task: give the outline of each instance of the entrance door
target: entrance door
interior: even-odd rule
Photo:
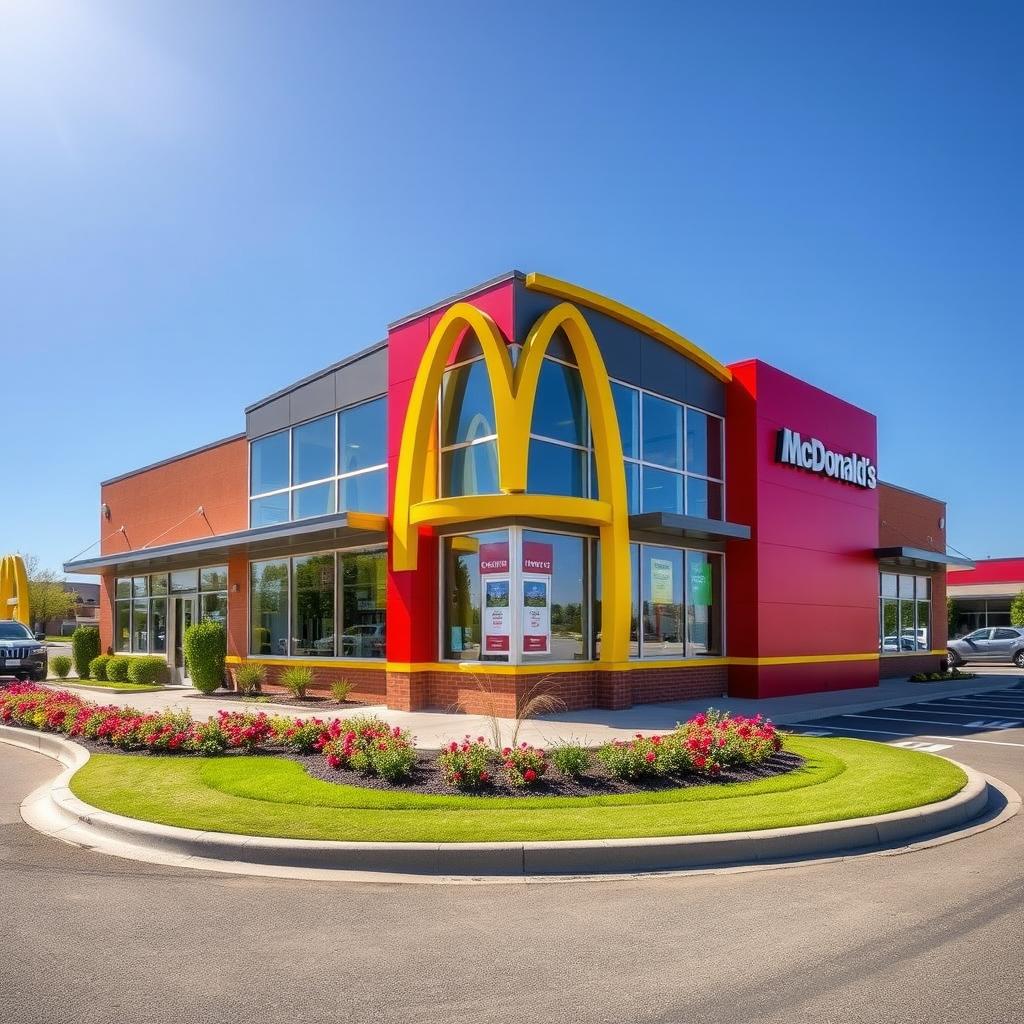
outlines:
[[[183,654],[183,641],[185,630],[196,621],[196,607],[197,599],[195,595],[178,596],[174,597],[174,625],[173,658],[172,668],[175,682],[180,684],[191,685],[190,675],[186,661]]]

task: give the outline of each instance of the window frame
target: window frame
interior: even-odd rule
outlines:
[[[932,592],[934,588],[932,578],[926,575],[896,571],[890,568],[880,568],[878,572],[877,600],[878,652],[880,657],[919,657],[933,653],[934,636],[933,632],[934,614]],[[890,601],[895,607],[896,614],[895,651],[887,651],[883,647],[887,635],[885,625],[885,604]],[[901,625],[904,605],[910,605],[913,609],[913,650],[904,650],[902,645],[903,629]],[[923,626],[926,630],[927,647],[919,648],[918,632],[922,627],[919,612],[922,605],[927,605],[927,623]],[[884,581],[887,576],[893,579],[895,593],[886,595]],[[902,583],[910,580],[910,595],[906,596],[900,593]],[[923,589],[926,596],[920,596],[919,589]]]

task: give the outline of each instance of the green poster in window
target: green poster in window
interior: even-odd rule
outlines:
[[[712,604],[712,565],[707,562],[694,562],[689,566],[690,600],[693,605],[701,605],[708,606]]]

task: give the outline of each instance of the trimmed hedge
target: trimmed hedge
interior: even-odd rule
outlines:
[[[92,678],[98,681],[108,681],[107,668],[112,656],[104,654],[101,654],[90,661],[88,668],[88,675]]]
[[[145,656],[130,659],[128,670],[128,682],[139,684],[157,684],[165,685],[169,677],[168,666],[165,660],[157,656]]]
[[[106,665],[107,680],[113,682],[128,682],[128,677],[129,667],[131,659],[126,655],[115,655],[109,659]]]
[[[76,673],[80,679],[89,679],[89,666],[91,661],[101,653],[99,629],[95,627],[80,626],[75,629],[72,635],[72,657]]]
[[[222,624],[209,620],[204,620],[190,626],[185,630],[183,640],[183,653],[188,665],[193,685],[202,693],[212,693],[225,683],[226,632]]]
[[[59,678],[64,679],[69,675],[72,665],[72,661],[70,657],[63,655],[57,655],[49,661],[50,666]]]

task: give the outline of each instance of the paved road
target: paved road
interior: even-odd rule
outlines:
[[[625,881],[465,886],[314,883],[226,876],[135,864],[67,847],[37,835],[20,822],[16,807],[23,794],[57,771],[52,761],[0,745],[0,1022],[262,1022],[435,1021],[451,1024],[494,1022],[784,1022],[788,1024],[1021,1022],[1024,1002],[1020,949],[1024,948],[1024,815],[978,836],[911,855],[865,857],[819,866]],[[828,731],[864,735],[890,742],[942,744],[945,753],[1024,789],[1024,727],[1024,690],[1008,678],[1007,691],[948,709],[926,700],[879,720],[830,720]],[[827,731],[817,721],[805,731]]]

